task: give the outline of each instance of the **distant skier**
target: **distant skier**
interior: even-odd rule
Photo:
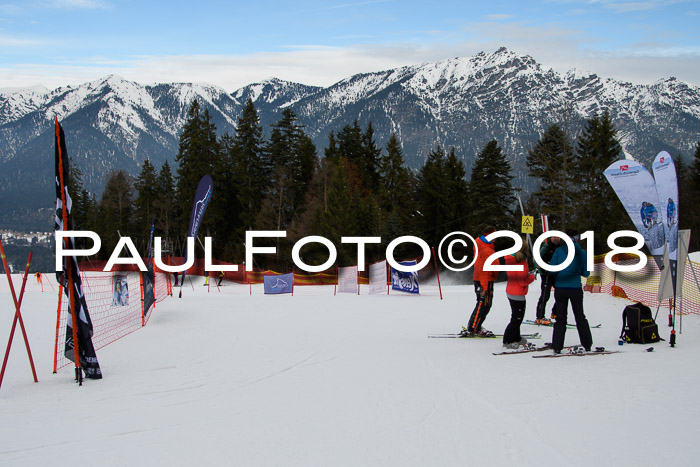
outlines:
[[[676,206],[672,198],[668,198],[667,211],[667,224],[670,229],[672,225],[676,224],[677,220],[676,219],[677,212],[676,210]]]
[[[35,275],[35,277],[37,281],[40,285],[41,286],[41,290],[43,293],[43,284],[42,275],[40,272],[36,272]]]
[[[658,213],[656,209],[653,204],[646,201],[642,203],[642,207],[640,210],[640,214],[643,225],[647,228],[650,228],[657,223]]]

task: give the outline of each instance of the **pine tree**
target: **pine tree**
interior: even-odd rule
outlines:
[[[234,178],[238,191],[238,201],[240,205],[240,212],[239,217],[241,226],[248,230],[252,230],[254,219],[259,210],[263,195],[263,184],[265,180],[265,170],[263,158],[263,145],[262,130],[259,117],[252,100],[248,99],[237,125],[236,132],[228,151]]]
[[[103,194],[98,206],[97,231],[102,241],[102,252],[108,257],[115,248],[120,236],[132,236],[133,214],[133,190],[131,178],[124,170],[109,172]]]
[[[76,230],[91,230],[87,228],[88,220],[88,205],[89,195],[83,186],[83,174],[72,158],[68,161],[70,167],[68,181],[68,191],[70,195],[72,203],[71,210],[71,214],[73,225]]]
[[[341,156],[347,159],[358,167],[362,167],[363,155],[363,133],[356,119],[352,125],[345,125],[337,135],[338,149]]]
[[[450,152],[445,162],[445,183],[446,213],[445,226],[448,231],[465,230],[469,228],[468,217],[470,210],[468,196],[468,192],[469,188],[466,179],[466,172],[463,162],[457,158],[454,148],[451,148]]]
[[[326,209],[320,213],[320,234],[335,244],[338,252],[338,264],[344,266],[357,263],[354,250],[341,243],[341,237],[362,235],[358,227],[357,195],[353,195],[347,176],[345,164],[342,160],[335,167],[328,189]]]
[[[381,149],[377,147],[374,134],[374,129],[370,120],[365,131],[362,135],[362,152],[359,166],[361,168],[364,186],[373,193],[377,193],[379,186],[379,175],[378,171],[381,154]]]
[[[407,232],[408,222],[413,210],[413,178],[411,172],[406,168],[400,143],[396,134],[392,134],[386,146],[386,154],[382,155],[379,164],[379,206],[387,221],[391,219],[391,230],[400,235],[392,235],[392,237],[403,235],[399,232]]]
[[[338,142],[333,131],[330,131],[329,135],[329,139],[328,146],[324,150],[324,158],[334,163],[338,161],[336,160],[341,157],[340,150],[338,146]]]
[[[161,168],[156,181],[157,192],[158,194],[154,202],[153,207],[156,220],[156,228],[163,236],[166,240],[171,240],[171,232],[174,222],[177,217],[176,208],[176,194],[175,185],[171,169],[167,159]]]
[[[689,166],[685,166],[685,170],[680,158],[676,165],[679,179],[679,219],[681,224],[681,228],[691,230],[690,243],[690,251],[698,251],[700,248],[700,213],[696,207],[700,204],[700,141],[696,146],[692,162]]]
[[[689,181],[693,188],[695,194],[700,200],[700,140],[696,146],[692,163],[690,167]]]
[[[496,140],[492,140],[484,147],[475,160],[469,185],[469,193],[473,225],[477,228],[479,233],[487,226],[494,226],[499,230],[515,230],[513,209],[515,201],[512,184],[511,165]]]
[[[571,169],[575,161],[572,156],[574,151],[564,132],[559,125],[554,124],[548,128],[532,150],[528,151],[527,162],[530,176],[539,180],[538,190],[533,193],[534,200],[542,212],[550,217],[550,227],[565,230],[567,226],[567,222],[571,212]]]
[[[448,216],[447,201],[445,197],[444,184],[446,173],[445,152],[439,145],[435,150],[431,151],[419,173],[417,178],[416,195],[421,228],[421,233],[420,237],[427,241],[429,245],[436,246],[447,231],[444,224]]]
[[[297,209],[303,208],[303,199],[318,165],[317,149],[311,138],[302,132],[298,136],[295,145],[295,155],[292,166],[292,173],[294,204]]]
[[[158,197],[157,175],[154,167],[151,163],[149,159],[146,159],[143,164],[141,172],[134,182],[134,187],[137,192],[136,199],[134,203],[135,209],[135,215],[136,233],[140,236],[145,236],[150,230],[151,224],[154,219],[155,214],[155,210],[154,206]]]
[[[221,145],[216,135],[216,126],[212,123],[208,108],[200,113],[200,105],[195,98],[192,103],[188,112],[188,119],[180,136],[179,149],[175,159],[178,164],[177,173],[177,201],[180,214],[178,226],[183,236],[188,226],[190,219],[191,210],[197,186],[204,175],[212,176],[214,187],[214,195],[199,230],[207,236],[217,237],[216,226],[222,227],[228,215],[226,199],[222,194],[233,187],[226,187],[221,175],[226,172],[225,159]]]
[[[83,174],[71,157],[68,184],[68,191],[71,197],[72,204],[71,211],[71,216],[74,230],[82,230],[95,231],[97,218],[97,205],[94,194],[92,194],[83,187]],[[79,237],[75,239],[75,248],[82,249],[90,247],[93,241]]]
[[[603,172],[609,165],[623,157],[622,149],[617,137],[617,133],[607,111],[601,116],[595,115],[587,121],[582,131],[578,136],[576,149],[577,159],[573,174],[574,187],[576,203],[573,224],[581,233],[588,230],[595,230],[595,243],[596,251],[602,253],[601,248],[607,247],[607,236],[612,233],[621,229],[621,223],[625,223],[625,227],[630,227],[627,216],[621,204],[617,200],[615,193],[605,178]]]
[[[288,108],[283,111],[282,118],[273,126],[265,151],[269,176],[264,209],[259,213],[268,221],[260,220],[268,225],[276,217],[277,230],[284,230],[297,210],[303,208],[303,200],[317,163],[316,149],[311,139],[304,134],[303,129],[297,122],[296,116],[292,110]]]

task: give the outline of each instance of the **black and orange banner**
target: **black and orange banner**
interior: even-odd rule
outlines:
[[[82,377],[81,368],[86,378],[101,379],[102,375],[92,340],[93,328],[85,298],[79,268],[75,256],[64,257],[62,270],[56,271],[57,281],[62,285],[68,299],[69,306],[68,311],[71,316],[67,321],[67,328],[65,346],[65,354],[67,358],[76,363],[76,379],[82,383]],[[69,171],[69,160],[66,149],[64,133],[56,117],[55,162],[56,203],[55,220],[55,231],[69,231],[73,230],[70,216],[72,204],[68,189]],[[74,249],[73,238],[66,237],[62,240],[65,242],[64,248],[69,251]]]

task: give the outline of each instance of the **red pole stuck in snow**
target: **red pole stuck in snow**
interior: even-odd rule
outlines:
[[[15,307],[15,312],[10,335],[0,375],[0,387],[3,380],[17,322],[19,322],[24,339],[34,380],[36,383],[38,381],[28,339],[20,311],[32,256],[32,252],[29,253],[21,288],[20,295],[18,300],[15,292],[8,265],[1,239],[0,242],[0,255],[7,275],[10,288]]]

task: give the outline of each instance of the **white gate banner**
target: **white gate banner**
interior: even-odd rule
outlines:
[[[388,294],[388,289],[387,284],[388,280],[387,273],[387,265],[385,260],[369,265],[369,294]]]
[[[347,267],[338,267],[338,293],[351,293],[358,294],[358,279],[357,281],[358,270],[357,266],[351,266]]]

